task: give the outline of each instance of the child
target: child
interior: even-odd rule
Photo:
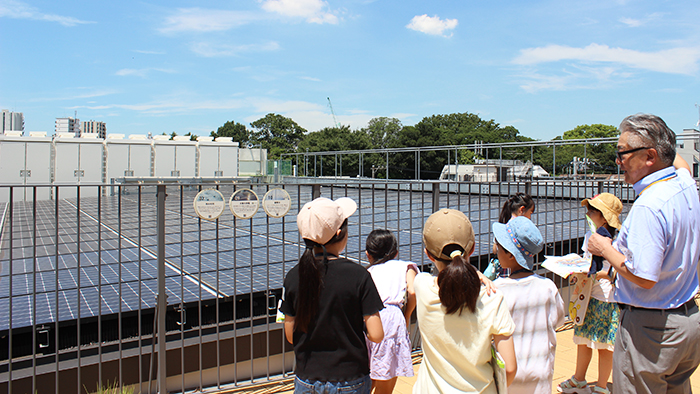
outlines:
[[[338,391],[353,393],[369,394],[371,390],[371,380],[369,376],[369,362],[365,338],[364,325],[367,339],[374,342],[380,342],[384,336],[379,313],[383,305],[369,272],[361,266],[339,256],[347,244],[348,236],[348,218],[355,212],[357,205],[352,199],[344,197],[334,201],[322,197],[305,204],[297,216],[297,227],[307,247],[297,265],[291,269],[285,278],[280,310],[285,316],[284,327],[286,339],[294,345],[296,363],[295,393]]]
[[[533,199],[526,193],[518,192],[507,199],[503,206],[499,216],[499,222],[504,224],[515,217],[524,216],[530,219],[535,209],[535,204]],[[484,273],[487,278],[494,281],[498,276],[501,267],[498,259],[496,255],[489,263]],[[493,253],[496,254],[495,243]]]
[[[535,209],[535,204],[533,199],[527,193],[518,192],[506,200],[499,216],[499,222],[504,224],[514,217],[520,216],[524,216],[530,219]]]
[[[518,370],[512,385],[508,389],[509,394],[551,393],[556,345],[556,327],[564,323],[565,311],[564,303],[555,285],[551,280],[533,273],[534,258],[543,248],[543,238],[536,226],[523,215],[512,219],[506,224],[494,223],[492,227],[496,242],[497,254],[502,268],[510,274],[506,277],[500,277],[493,282],[503,293],[515,324],[513,337],[517,358]]]
[[[503,358],[508,382],[512,381],[517,369],[512,337],[514,326],[502,294],[497,291],[489,296],[486,286],[481,286],[479,272],[468,260],[474,250],[475,240],[473,229],[469,220],[462,212],[450,209],[442,209],[429,217],[424,226],[423,237],[426,255],[435,265],[439,272],[437,279],[428,273],[421,273],[416,276],[414,283],[417,305],[417,313],[424,355],[413,390],[413,394],[423,394],[460,392],[496,394],[492,368],[490,364],[492,339]]]
[[[384,334],[384,340],[380,343],[367,342],[370,355],[370,375],[375,394],[389,394],[393,392],[398,376],[410,377],[414,376],[411,354],[411,346],[408,329],[410,322],[410,318],[416,303],[413,283],[418,270],[416,263],[395,260],[398,254],[398,243],[391,231],[380,229],[371,231],[366,240],[366,252],[370,265],[368,269],[378,290],[384,306],[380,313]],[[404,301],[406,295],[407,301],[403,313]]]
[[[587,310],[582,324],[574,327],[574,342],[577,346],[577,353],[576,372],[571,378],[559,384],[557,388],[558,392],[568,393],[587,392],[586,372],[592,357],[593,349],[598,349],[599,360],[598,367],[598,378],[596,384],[593,388],[593,393],[609,394],[607,387],[608,379],[612,370],[614,344],[619,322],[619,307],[614,301],[614,291],[613,286],[607,273],[610,269],[610,265],[606,260],[602,260],[602,269],[596,271]],[[622,203],[617,197],[609,193],[602,193],[590,199],[584,199],[581,203],[582,207],[587,207],[587,215],[594,223],[598,229],[603,228],[612,236],[621,226],[619,218],[622,211]],[[587,232],[583,246],[584,256],[589,255],[588,248],[588,240],[591,232]],[[593,260],[591,269],[596,266]]]

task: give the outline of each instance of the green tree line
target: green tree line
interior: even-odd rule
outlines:
[[[432,146],[468,145],[476,143],[492,144],[535,141],[531,138],[521,135],[518,129],[512,126],[502,126],[494,120],[485,120],[474,114],[467,112],[429,116],[414,125],[403,125],[397,118],[379,117],[371,119],[365,127],[353,130],[348,126],[327,127],[317,131],[308,132],[291,119],[278,114],[271,113],[251,123],[249,128],[244,124],[231,120],[210,133],[212,137],[231,137],[243,147],[250,145],[268,150],[268,159],[276,160],[286,153],[320,152]],[[472,164],[477,159],[531,160],[551,173],[553,167],[558,175],[571,170],[573,157],[588,158],[587,173],[615,173],[614,144],[557,145],[555,160],[553,148],[547,146],[523,147],[509,147],[502,149],[459,150],[457,159],[454,151],[425,151],[420,153],[420,179],[437,179],[445,164]],[[341,175],[385,178],[387,170],[391,179],[412,179],[416,177],[416,154],[412,152],[389,154],[387,167],[387,155],[380,153],[365,153],[362,158],[362,170],[360,174],[360,156],[355,154],[328,156],[297,163],[300,173],[308,169],[309,175],[335,175],[340,161],[342,170]],[[553,139],[556,140],[615,137],[619,134],[615,126],[593,124],[578,126]]]

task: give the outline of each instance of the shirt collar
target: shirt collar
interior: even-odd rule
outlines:
[[[675,173],[675,168],[672,166],[670,166],[657,171],[650,174],[640,180],[633,185],[636,194],[638,195],[648,186],[654,182],[664,177]]]

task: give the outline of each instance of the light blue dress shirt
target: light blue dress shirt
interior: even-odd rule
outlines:
[[[650,289],[645,289],[619,276],[616,283],[616,301],[639,307],[659,309],[671,309],[680,306],[694,297],[698,290],[698,261],[700,257],[700,201],[695,181],[686,169],[676,170],[671,166],[648,175],[633,185],[638,196],[624,222],[614,245],[626,258],[625,264],[628,270],[636,276],[657,283]]]

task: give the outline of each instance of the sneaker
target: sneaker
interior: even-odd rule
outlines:
[[[579,381],[573,376],[567,380],[560,383],[557,387],[557,392],[571,394],[571,393],[582,394],[587,394],[591,392],[587,385],[587,381]]]
[[[610,390],[606,388],[600,387],[596,385],[597,386],[593,386],[593,391],[591,391],[595,394],[610,394]]]

